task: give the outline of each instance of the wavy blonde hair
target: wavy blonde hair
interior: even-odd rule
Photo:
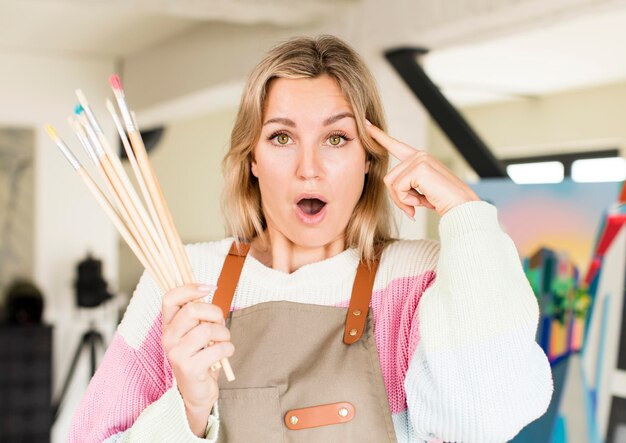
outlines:
[[[387,130],[381,102],[375,81],[359,55],[344,42],[335,36],[323,34],[317,37],[296,37],[283,42],[272,48],[251,73],[244,88],[231,136],[230,147],[222,162],[222,171],[225,179],[221,202],[227,236],[233,236],[236,242],[249,242],[258,235],[265,244],[266,239],[266,222],[261,205],[261,195],[258,180],[251,172],[253,150],[261,135],[264,104],[271,81],[276,78],[314,78],[326,73],[336,79],[355,115],[358,135],[366,151],[366,157],[370,162],[369,171],[366,176],[363,191],[345,230],[345,243],[347,247],[355,247],[368,264],[378,257],[385,245],[392,240],[392,228],[397,233],[397,228],[392,222],[389,200],[383,180],[389,165],[389,153],[368,135],[363,125],[366,118],[381,129]]]

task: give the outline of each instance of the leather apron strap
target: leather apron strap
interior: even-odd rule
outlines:
[[[346,319],[343,342],[349,345],[358,341],[362,336],[368,314],[374,281],[379,262],[377,259],[370,268],[363,260],[359,263],[353,287]],[[221,272],[217,282],[217,288],[213,298],[212,303],[218,306],[222,309],[225,319],[227,319],[237,285],[250,245],[249,243],[241,243],[238,250],[234,241],[227,255]]]
[[[345,344],[349,345],[358,341],[362,336],[368,314],[374,281],[379,262],[377,259],[370,269],[363,260],[359,263],[352,291],[349,307],[347,313],[343,340]]]
[[[228,317],[230,309],[238,281],[248,252],[250,247],[250,243],[240,243],[240,247],[238,251],[235,241],[233,242],[227,255],[217,282],[217,288],[213,296],[212,303],[218,306],[222,309],[225,321]]]

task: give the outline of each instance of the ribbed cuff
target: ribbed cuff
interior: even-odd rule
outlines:
[[[165,441],[175,443],[180,443],[199,442],[207,443],[206,439],[194,435],[190,428],[185,408],[184,401],[176,385],[173,385],[157,400],[144,409],[131,428],[126,431],[124,441],[140,442]]]
[[[203,439],[194,435],[191,431],[186,414],[184,400],[178,388],[176,377],[173,377],[172,386],[169,391],[175,391],[175,397],[178,409],[182,408],[185,418],[186,428],[187,428],[185,433],[191,433],[196,440],[203,441],[207,440],[209,443],[213,443],[217,442],[219,426],[219,414],[218,401],[215,402],[207,421],[207,426],[206,426]]]
[[[205,439],[212,441],[217,441],[219,425],[219,414],[218,401],[216,401],[209,416],[206,430],[205,431]]]
[[[169,390],[175,392],[174,397],[177,410],[182,412],[184,426],[180,426],[185,429],[180,429],[179,431],[183,436],[184,434],[189,441],[196,441],[200,442],[205,440],[193,434],[189,425],[188,419],[186,413],[184,402],[184,400],[177,386],[175,385]],[[209,416],[207,427],[208,428],[211,421],[211,416]],[[165,393],[164,396],[168,394],[168,392]]]
[[[481,201],[469,201],[456,206],[451,209],[442,216],[439,222],[439,234],[441,240],[449,239],[457,237],[473,231],[479,231],[502,230],[497,215],[497,208],[489,202]]]

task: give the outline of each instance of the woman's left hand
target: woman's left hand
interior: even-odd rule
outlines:
[[[424,151],[416,149],[391,137],[383,131],[366,120],[366,127],[370,136],[393,155],[400,160],[400,163],[393,167],[384,178],[384,182],[389,190],[394,203],[412,219],[414,219],[415,211],[415,206],[423,206],[435,210],[441,216],[454,207],[469,201],[480,201],[478,195],[466,184],[436,159]]]

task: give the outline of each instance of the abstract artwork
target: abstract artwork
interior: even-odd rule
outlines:
[[[554,392],[548,411],[540,418],[523,429],[512,441],[516,443],[599,443],[604,440],[592,438],[601,434],[596,431],[600,416],[596,414],[594,401],[582,401],[593,396],[594,388],[589,386],[582,361],[591,318],[594,311],[595,289],[588,277],[597,265],[597,248],[609,209],[615,207],[623,182],[578,183],[568,179],[556,184],[518,185],[508,179],[485,179],[471,186],[482,199],[490,202],[498,208],[498,215],[503,230],[509,234],[516,246],[527,277],[537,299],[540,310],[540,317],[536,339],[550,360],[554,384]],[[616,276],[623,272],[623,265],[606,262],[604,268],[618,266]],[[595,317],[601,312],[601,306],[596,306]],[[593,358],[594,363],[604,358],[600,355]],[[592,324],[603,323],[600,319]]]

